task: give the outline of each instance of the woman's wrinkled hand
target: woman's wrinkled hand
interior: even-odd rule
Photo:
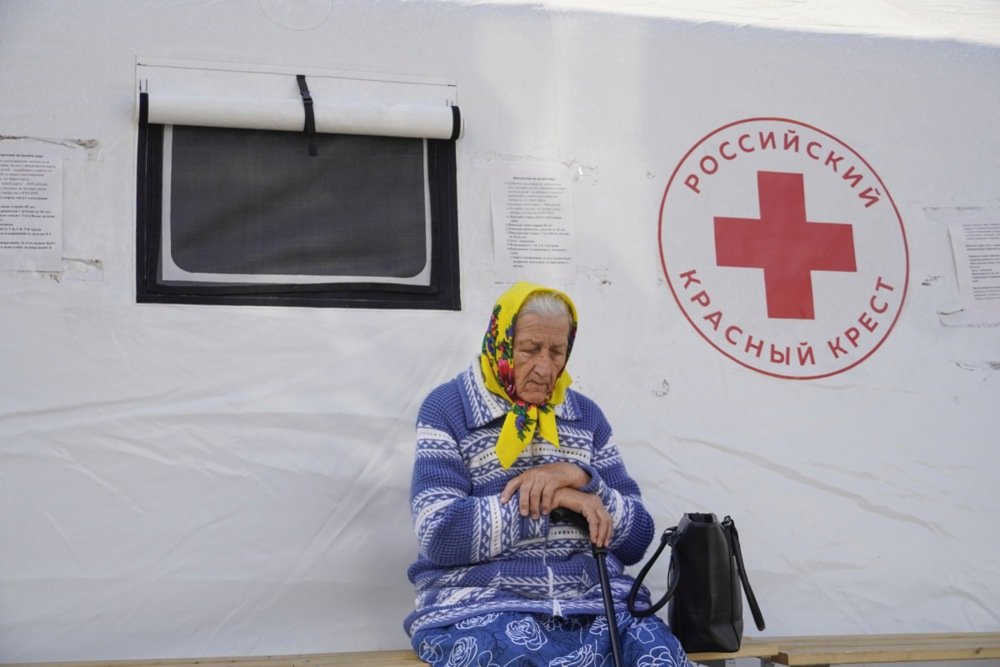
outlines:
[[[501,494],[500,499],[503,504],[509,502],[515,493],[519,492],[519,508],[521,516],[530,516],[536,520],[543,514],[547,514],[558,505],[554,502],[555,494],[562,489],[576,490],[586,485],[590,480],[589,474],[577,465],[566,462],[557,462],[533,467],[508,482]]]
[[[610,544],[613,532],[612,520],[600,497],[595,494],[582,492],[571,488],[562,488],[555,495],[555,507],[562,507],[576,512],[581,515],[587,520],[591,541],[596,547],[607,548]]]

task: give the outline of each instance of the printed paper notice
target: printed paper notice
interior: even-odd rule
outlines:
[[[8,145],[0,143],[0,270],[61,271],[62,265],[62,160],[46,150],[44,145],[19,142],[12,142]]]
[[[569,284],[574,282],[576,274],[575,226],[572,209],[571,177],[564,166],[556,164],[520,164],[497,167],[491,174],[491,194],[494,240],[494,258],[497,277],[504,279]]]
[[[1000,322],[1000,212],[994,210],[991,215],[981,212],[957,216],[948,221],[962,306],[964,313],[963,319],[968,323],[995,324]]]

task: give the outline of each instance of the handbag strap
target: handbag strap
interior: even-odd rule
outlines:
[[[723,527],[730,542],[732,551],[736,559],[738,571],[746,597],[747,601],[752,613],[757,629],[762,632],[765,628],[765,622],[755,596],[752,590],[745,567],[741,550],[738,533],[734,522],[731,517],[727,515],[722,522]]]
[[[664,606],[672,597],[676,591],[677,585],[676,580],[671,583],[667,591],[661,599],[646,609],[638,609],[635,603],[641,585],[647,574],[663,550],[669,543],[671,547],[675,544],[677,525],[665,530],[662,534],[660,544],[652,556],[642,568],[632,585],[627,602],[630,613],[637,617],[644,617],[654,614]]]

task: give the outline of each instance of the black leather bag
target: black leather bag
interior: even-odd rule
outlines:
[[[677,525],[664,531],[659,547],[640,572],[633,585],[628,598],[628,606],[631,614],[642,617],[653,614],[669,601],[668,624],[687,652],[734,652],[740,649],[743,627],[741,584],[759,631],[765,628],[764,620],[746,574],[735,523],[728,515],[721,523],[714,514],[686,513]],[[671,549],[671,559],[668,574],[668,590],[662,598],[647,609],[638,609],[635,604],[638,592],[649,570],[664,548],[669,545]]]

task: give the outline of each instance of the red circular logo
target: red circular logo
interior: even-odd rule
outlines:
[[[829,133],[798,121],[778,118],[754,118],[732,122],[708,134],[684,155],[666,186],[660,210],[659,245],[664,273],[677,304],[702,337],[727,357],[760,373],[790,379],[813,379],[837,374],[860,364],[878,349],[897,321],[907,292],[909,268],[907,243],[901,217],[884,183],[861,155]]]

